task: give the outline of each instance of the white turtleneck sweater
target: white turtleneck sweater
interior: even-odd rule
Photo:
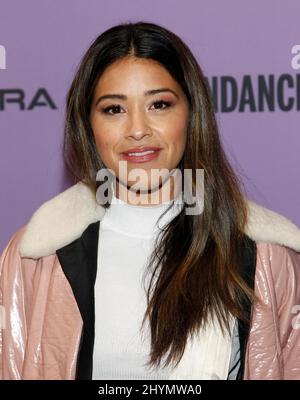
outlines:
[[[125,380],[168,379],[169,373],[167,368],[155,369],[145,366],[150,350],[150,333],[147,319],[142,331],[140,330],[142,321],[146,308],[146,296],[143,279],[148,258],[150,256],[159,227],[163,227],[181,211],[182,204],[174,203],[172,207],[161,219],[157,225],[158,218],[169,206],[170,202],[152,206],[138,206],[129,204],[117,198],[113,191],[113,200],[101,221],[100,225],[98,249],[98,263],[95,287],[95,338],[93,360],[93,379],[107,380],[114,379]],[[152,273],[147,273],[145,284],[148,288],[149,279]]]

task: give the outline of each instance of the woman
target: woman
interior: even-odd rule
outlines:
[[[68,93],[64,145],[66,162],[77,183],[41,206],[26,225],[20,228],[11,239],[1,257],[1,300],[3,317],[1,367],[1,379],[300,379],[300,337],[295,306],[300,305],[300,230],[287,219],[250,201],[245,197],[221,146],[210,95],[200,68],[187,46],[173,33],[155,24],[140,22],[115,26],[100,35],[84,55]],[[190,180],[183,178],[186,170],[204,171],[205,191],[197,191],[196,203],[205,203],[201,212],[188,212],[192,192],[199,187],[200,180],[193,174]],[[102,171],[108,171],[113,180],[103,179]],[[163,171],[161,177],[151,173],[155,171]],[[137,171],[140,179],[136,187]]]

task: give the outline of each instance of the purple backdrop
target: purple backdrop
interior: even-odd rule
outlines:
[[[0,0],[0,45],[4,46],[6,55],[0,46],[0,113],[1,146],[0,151],[1,202],[0,215],[1,226],[0,237],[0,252],[14,231],[28,220],[31,215],[41,204],[69,186],[64,173],[61,151],[65,96],[76,66],[85,50],[96,36],[111,26],[122,22],[143,20],[160,24],[174,31],[188,44],[196,56],[210,83],[215,79],[219,87],[219,102],[227,96],[227,106],[232,100],[233,93],[232,78],[235,82],[238,98],[244,99],[244,110],[239,99],[235,108],[227,113],[220,109],[217,114],[222,138],[227,152],[236,170],[243,178],[250,198],[265,206],[283,214],[300,226],[300,199],[299,164],[300,136],[299,131],[300,87],[300,60],[292,52],[292,47],[300,44],[300,0],[253,0],[249,2],[212,0],[208,1],[190,0],[183,2],[175,2],[171,0],[116,0],[111,3],[97,0],[28,1]],[[265,81],[274,79],[274,92],[269,101],[274,104],[259,111],[259,90],[256,85],[260,74]],[[231,76],[231,84],[227,82],[227,94],[220,91],[221,80]],[[292,104],[289,110],[284,110],[281,103],[288,104],[290,96]]]

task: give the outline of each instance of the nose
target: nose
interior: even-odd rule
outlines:
[[[134,111],[129,117],[128,125],[127,130],[126,137],[129,139],[141,140],[142,139],[146,136],[150,136],[152,135],[152,131],[150,126],[148,123],[147,118],[144,114],[143,111]]]

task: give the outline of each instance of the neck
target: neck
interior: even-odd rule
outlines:
[[[124,235],[142,238],[151,238],[162,229],[182,210],[183,202],[178,195],[178,203],[175,199],[174,205],[172,200],[157,204],[153,204],[145,206],[129,203],[115,196],[114,188],[112,185],[112,193],[111,204],[106,210],[105,214],[101,221],[101,229],[113,231],[124,234]]]

